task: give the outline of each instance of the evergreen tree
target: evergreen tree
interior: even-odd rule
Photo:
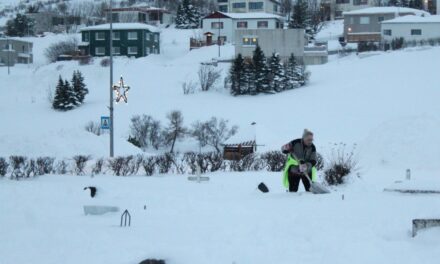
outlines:
[[[408,6],[411,8],[422,10],[423,10],[423,0],[411,0],[408,2]]]
[[[262,50],[259,46],[257,46],[253,53],[252,61],[253,67],[253,75],[255,83],[255,92],[258,93],[265,92],[269,92],[270,89],[267,74],[268,76],[268,71],[266,58]]]
[[[284,90],[283,84],[284,76],[284,69],[281,63],[280,57],[277,53],[273,53],[269,60],[269,64],[268,66],[270,75],[270,89],[277,92]]]
[[[58,83],[56,87],[54,99],[52,104],[53,108],[57,110],[66,111],[72,109],[74,106],[75,99],[73,94],[73,90],[71,89],[70,85],[67,81],[63,81],[60,75],[59,78]]]
[[[177,9],[176,20],[175,19],[176,27],[176,28],[185,29],[198,28],[199,26],[200,21],[201,17],[200,13],[196,6],[189,0],[183,0],[179,5]]]
[[[254,65],[251,59],[246,59],[245,62],[244,72],[244,76],[245,86],[243,90],[243,94],[249,94],[253,95],[257,94],[256,87],[256,81],[254,77]]]
[[[307,28],[309,24],[308,9],[308,5],[307,0],[297,0],[293,7],[293,13],[289,22],[289,28],[300,28],[305,29]]]
[[[29,35],[33,35],[34,20],[30,19],[25,15],[19,14],[17,14],[15,18],[7,21],[6,26],[6,35],[11,36],[17,36],[21,37]]]
[[[237,95],[246,94],[247,92],[245,70],[245,63],[243,58],[241,54],[238,54],[230,70],[231,86],[231,92],[233,95]]]
[[[76,106],[81,105],[84,101],[86,94],[88,94],[88,90],[84,82],[84,78],[79,70],[78,71],[74,71],[71,82],[75,98],[75,104]]]
[[[301,60],[297,65],[296,70],[296,74],[298,77],[298,81],[301,86],[304,86],[307,82],[309,79],[310,73],[306,70],[306,66]]]
[[[66,104],[66,109],[69,110],[73,109],[76,105],[77,101],[77,98],[72,86],[66,79],[64,82],[64,88],[66,92],[67,96]]]
[[[299,81],[299,77],[297,71],[297,62],[295,57],[293,53],[292,53],[289,58],[287,62],[285,64],[285,74],[284,85],[285,89],[292,89],[296,88],[300,86]]]

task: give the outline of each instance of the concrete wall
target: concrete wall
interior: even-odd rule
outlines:
[[[406,23],[386,24],[382,24],[382,36],[383,40],[390,43],[393,39],[403,37],[407,41],[414,41],[412,40],[418,41],[432,39],[436,39],[440,38],[440,23]],[[411,35],[411,29],[422,29],[422,35]],[[383,34],[384,30],[391,30],[392,32],[391,36]]]
[[[245,30],[237,30],[235,33],[236,44],[235,45],[235,55],[241,54],[246,57],[250,57],[257,46],[244,45],[242,41],[243,37],[256,37],[258,40],[258,44],[262,49],[266,56],[270,56],[274,52],[279,54],[282,59],[285,59],[289,57],[292,52],[297,57],[302,57],[304,53],[305,38],[304,37],[304,30],[298,29],[286,29],[264,30],[252,30],[249,29]]]

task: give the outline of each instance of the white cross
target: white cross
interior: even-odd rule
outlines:
[[[208,177],[202,177],[201,174],[201,169],[199,165],[197,163],[196,172],[196,176],[190,176],[189,175],[188,180],[193,181],[197,181],[195,182],[200,183],[202,181],[209,181],[210,178]]]

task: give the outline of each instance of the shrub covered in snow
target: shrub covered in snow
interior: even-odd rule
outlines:
[[[0,176],[2,176],[2,177],[6,175],[8,170],[9,165],[5,158],[1,157],[0,158]]]
[[[356,145],[354,145],[352,149],[347,152],[346,148],[346,144],[340,143],[334,146],[330,155],[328,168],[324,169],[324,177],[326,182],[330,185],[336,185],[343,184],[346,177],[351,173],[357,170],[358,163],[355,154]]]
[[[71,38],[71,39],[58,42],[51,45],[45,50],[45,55],[49,62],[56,62],[59,56],[62,55],[74,55],[77,51],[78,42],[75,38]]]
[[[84,170],[87,164],[87,163],[91,158],[91,156],[87,155],[77,155],[73,157],[74,162],[73,165],[73,169],[76,175],[83,175],[85,174]]]
[[[280,151],[270,151],[265,153],[264,152],[261,156],[262,161],[263,160],[266,165],[266,168],[270,171],[274,172],[281,171],[283,170],[286,160],[286,155],[284,154]]]

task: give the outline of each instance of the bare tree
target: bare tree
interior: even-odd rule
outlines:
[[[170,153],[173,153],[176,140],[183,138],[187,131],[187,130],[183,125],[183,116],[181,112],[176,110],[171,112],[167,115],[169,122],[169,126],[165,129],[164,134],[165,142],[167,145],[171,145]]]
[[[76,38],[70,38],[70,39],[62,41],[52,44],[47,48],[46,49],[44,53],[49,62],[55,62],[60,55],[74,55],[77,50],[77,48],[78,42]]]
[[[207,146],[211,146],[215,148],[217,152],[221,152],[220,148],[221,144],[228,140],[232,136],[236,134],[238,127],[236,126],[228,127],[228,121],[223,119],[217,119],[216,117],[212,117],[211,119],[205,122],[198,122],[193,125],[192,136],[198,140],[201,147]]]
[[[207,91],[211,89],[217,82],[220,79],[221,75],[221,71],[214,68],[214,66],[210,65],[202,65],[199,70],[198,73],[199,80],[202,92],[203,91]]]
[[[324,25],[324,9],[321,8],[321,4],[316,0],[308,0],[309,25],[310,33],[311,34],[313,38],[314,37],[320,32]]]

